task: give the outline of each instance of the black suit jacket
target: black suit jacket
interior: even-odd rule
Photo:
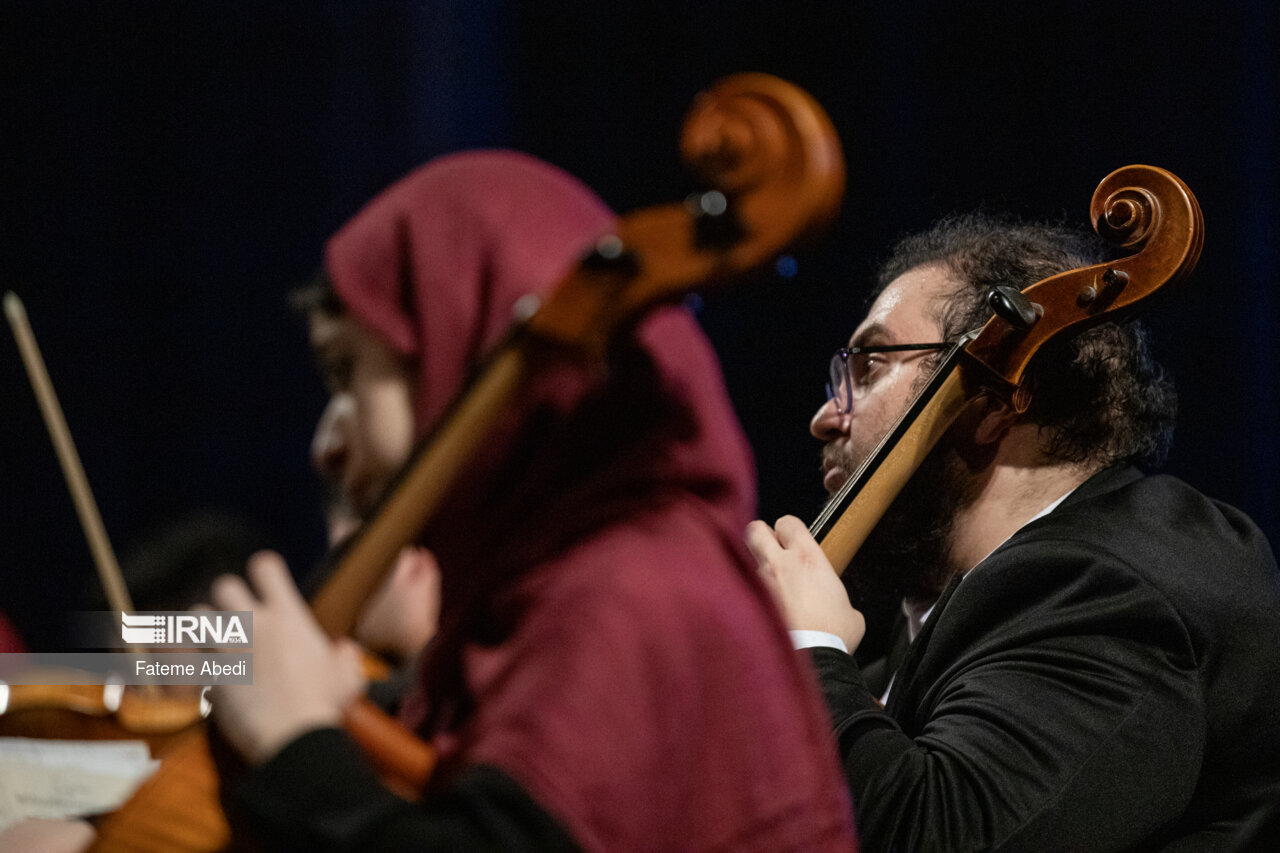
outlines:
[[[1144,477],[1131,469],[1114,469],[1090,479],[1049,515],[1027,525],[945,594],[899,669],[887,709],[880,710],[850,657],[832,649],[811,650],[829,704],[865,850],[930,851],[995,850],[1233,850],[1246,826],[1280,795],[1280,574],[1266,540],[1246,517],[1169,477]]]

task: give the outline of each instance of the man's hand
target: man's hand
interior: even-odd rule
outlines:
[[[254,657],[253,685],[241,686],[216,685],[211,692],[216,723],[233,746],[251,763],[265,762],[287,743],[310,729],[338,725],[344,710],[363,692],[365,686],[358,647],[350,640],[333,641],[320,629],[279,555],[265,551],[250,558],[247,573],[253,589],[232,575],[217,579],[210,594],[217,609],[253,611]]]
[[[772,529],[762,521],[752,521],[746,529],[746,545],[756,559],[761,578],[773,593],[790,629],[824,631],[842,638],[851,654],[857,648],[865,632],[865,621],[861,613],[852,607],[842,583],[819,546],[801,520],[793,516],[783,516]]]

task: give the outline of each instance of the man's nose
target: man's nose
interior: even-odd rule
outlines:
[[[826,442],[839,438],[848,434],[850,426],[851,416],[837,411],[834,399],[828,399],[817,411],[811,420],[810,431],[814,437]]]
[[[346,418],[342,401],[338,398],[333,398],[328,402],[317,423],[311,444],[311,453],[312,465],[319,474],[328,479],[335,479],[340,476],[344,467],[349,449],[346,433]]]

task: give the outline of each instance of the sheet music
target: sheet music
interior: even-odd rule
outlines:
[[[79,817],[110,811],[120,806],[159,766],[160,762],[152,759],[144,741],[85,741],[0,738],[0,831],[21,819],[30,817],[51,818]]]

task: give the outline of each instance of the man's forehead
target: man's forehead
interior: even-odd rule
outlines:
[[[940,316],[942,306],[954,291],[954,281],[944,268],[933,264],[911,269],[894,280],[877,296],[867,315],[850,339],[850,346],[862,346],[936,340],[941,333]]]
[[[893,342],[893,335],[890,329],[879,321],[871,321],[869,316],[855,331],[849,342],[850,347],[868,346],[885,343]]]

